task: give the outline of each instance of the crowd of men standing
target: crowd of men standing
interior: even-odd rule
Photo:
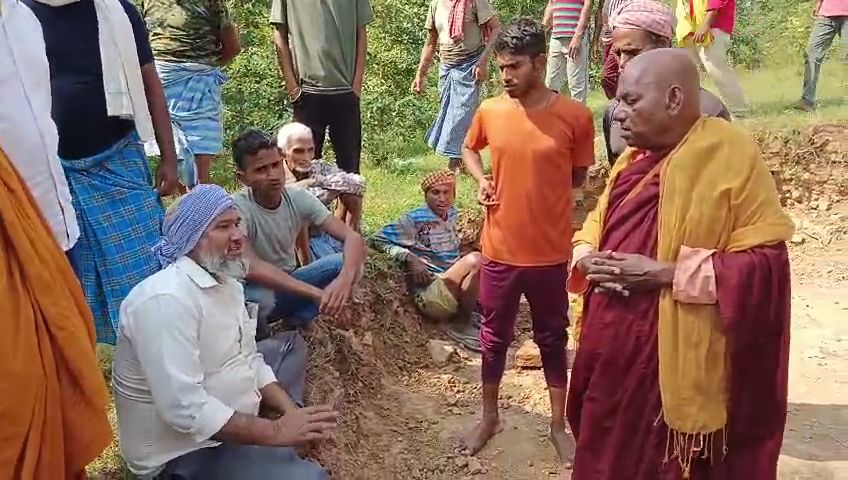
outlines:
[[[0,166],[5,294],[0,312],[14,323],[4,373],[19,390],[21,405],[3,412],[10,435],[0,452],[0,469],[12,478],[77,478],[110,440],[106,391],[96,365],[93,341],[117,344],[113,380],[122,452],[131,472],[141,478],[325,478],[322,467],[300,458],[293,448],[329,437],[338,417],[332,405],[303,406],[303,374],[307,347],[299,333],[319,315],[343,311],[362,273],[367,248],[359,231],[366,180],[359,175],[362,138],[360,107],[371,10],[368,0],[273,0],[270,17],[279,65],[295,118],[274,136],[251,128],[232,141],[233,166],[244,189],[232,195],[209,183],[211,162],[223,150],[222,69],[240,53],[239,32],[223,1],[123,0],[0,0]],[[788,318],[788,261],[784,244],[793,231],[751,141],[725,121],[746,114],[746,100],[726,57],[735,18],[735,0],[681,2],[676,13],[654,0],[608,0],[600,10],[605,92],[611,100],[603,124],[613,174],[599,207],[572,243],[572,189],[580,187],[594,158],[594,126],[587,106],[591,0],[549,0],[542,22],[521,18],[503,27],[488,0],[432,0],[425,23],[427,38],[412,89],[419,93],[435,56],[440,56],[440,111],[426,138],[454,171],[463,165],[479,186],[478,199],[487,211],[480,253],[460,255],[455,229],[454,172],[440,172],[422,182],[425,205],[379,233],[373,241],[410,269],[419,306],[431,317],[463,320],[451,335],[482,354],[483,418],[462,440],[469,453],[476,453],[499,431],[498,392],[521,295],[531,303],[535,338],[542,352],[552,411],[550,438],[563,463],[569,462],[567,422],[577,441],[574,478],[711,476],[720,471],[732,478],[772,478],[785,419]],[[844,31],[846,0],[822,0],[807,69],[803,105],[812,108],[823,37]],[[585,321],[570,391],[566,373],[567,289],[586,296]],[[506,93],[480,103],[480,88],[493,55]],[[696,63],[712,75],[727,106],[700,86]],[[646,455],[624,454],[634,435],[652,450]],[[335,151],[336,166],[321,161],[327,133]],[[739,294],[761,291],[756,311]],[[492,174],[486,173],[479,152],[491,151]],[[160,198],[188,191],[165,210]],[[151,174],[146,150],[161,157]],[[760,378],[755,392],[740,377]],[[566,80],[573,99],[557,94]],[[269,325],[278,321],[285,329],[273,336]],[[669,49],[674,38],[689,52]],[[615,335],[602,326],[618,321]]]

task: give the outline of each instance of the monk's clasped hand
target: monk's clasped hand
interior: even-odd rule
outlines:
[[[614,292],[626,295],[634,291],[649,291],[670,286],[673,281],[674,265],[662,263],[643,255],[633,254],[625,254],[613,252],[610,256],[594,258],[587,274],[587,279],[595,285]]]

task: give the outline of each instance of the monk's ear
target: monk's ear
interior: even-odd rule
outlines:
[[[682,88],[678,85],[673,85],[666,91],[666,109],[669,115],[674,116],[678,114],[682,110],[682,106],[684,102],[684,94]]]

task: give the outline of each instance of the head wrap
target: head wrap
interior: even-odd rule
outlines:
[[[431,188],[442,185],[455,185],[456,181],[455,174],[449,170],[441,170],[432,173],[425,177],[421,184],[421,188],[423,192],[427,193]]]
[[[638,29],[653,33],[661,37],[671,40],[674,34],[675,17],[671,8],[664,4],[654,0],[633,0],[623,5],[611,15],[610,25],[614,28]]]
[[[225,211],[235,207],[235,203],[229,194],[219,185],[203,184],[196,187],[179,199],[171,206],[166,214],[163,226],[163,235],[153,251],[156,253],[163,268],[169,265],[192,250],[215,218]]]

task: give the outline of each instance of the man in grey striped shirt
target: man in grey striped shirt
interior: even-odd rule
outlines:
[[[567,78],[569,90],[572,98],[586,104],[589,88],[588,76],[589,72],[589,37],[585,34],[588,27],[588,21],[592,6],[592,0],[549,0],[546,7],[542,23],[551,33],[548,51],[546,82],[548,88],[559,92]]]

